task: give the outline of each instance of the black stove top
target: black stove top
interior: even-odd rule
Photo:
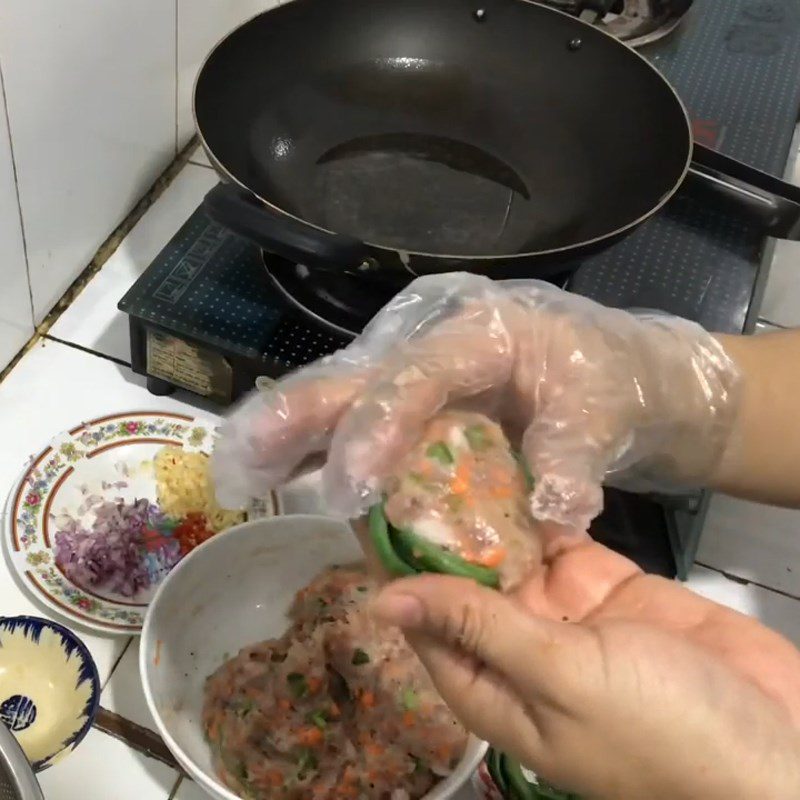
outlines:
[[[342,331],[352,326],[353,295],[368,295],[377,309],[387,295],[384,287],[352,288],[342,277],[312,278],[305,268],[268,256],[271,280],[265,276],[264,257],[257,249],[210,222],[198,208],[119,304],[130,317],[133,369],[149,376],[151,390],[165,393],[177,385],[226,404],[251,388],[257,376],[278,376],[346,344],[350,338]],[[769,173],[783,175],[800,109],[800,4],[795,0],[697,0],[676,31],[640,49],[676,87],[693,119],[696,138]],[[743,332],[755,324],[770,243],[747,219],[736,217],[687,183],[663,211],[618,245],[581,263],[567,288],[612,306],[656,308],[691,318],[716,331]],[[696,550],[706,497],[675,499],[666,504],[609,493],[606,512],[597,525],[603,539],[653,571],[684,574]],[[606,25],[647,6],[652,12],[679,7],[664,0],[624,0]],[[309,307],[329,324],[325,325],[300,309]]]

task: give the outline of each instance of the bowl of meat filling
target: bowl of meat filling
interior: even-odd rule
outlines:
[[[140,667],[147,702],[160,732],[178,762],[201,787],[219,800],[295,800],[447,800],[465,787],[487,751],[485,744],[468,735],[439,697],[428,676],[399,631],[375,623],[368,606],[378,587],[362,564],[362,551],[348,524],[322,516],[294,515],[246,522],[198,547],[167,576],[150,606],[143,630]]]

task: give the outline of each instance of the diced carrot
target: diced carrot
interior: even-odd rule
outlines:
[[[334,719],[340,717],[340,711],[339,707],[335,702],[331,701],[328,711],[329,716]]]
[[[278,700],[278,705],[281,710],[287,711],[291,709],[291,704],[286,698],[282,698]]]
[[[458,495],[467,493],[470,487],[471,475],[471,465],[464,459],[456,468],[455,475],[450,484],[450,491],[454,494]]]
[[[362,692],[360,699],[360,703],[363,707],[368,708],[373,708],[375,705],[375,696],[373,692],[368,690]]]
[[[449,762],[452,756],[452,746],[448,744],[442,744],[435,748],[434,751],[435,756],[443,762]]]
[[[506,484],[504,485],[497,485],[490,487],[489,494],[496,499],[510,499],[513,497],[514,491],[512,486]]]
[[[322,680],[318,678],[314,677],[310,677],[306,679],[306,683],[310,694],[315,694],[320,690],[322,686]]]
[[[406,711],[403,715],[402,719],[404,727],[413,727],[416,723],[416,714],[411,711]]]
[[[374,742],[369,743],[364,745],[364,749],[367,754],[376,758],[380,757],[386,752],[386,748]]]
[[[298,733],[298,742],[304,746],[313,747],[319,746],[324,740],[323,732],[316,726],[301,729]]]
[[[284,781],[283,773],[279,770],[272,770],[267,772],[265,776],[265,780],[269,786],[274,787],[279,787],[283,785]]]
[[[491,547],[487,547],[474,559],[466,559],[490,568],[496,568],[504,561],[507,555],[507,551],[505,547],[498,545]]]
[[[488,471],[488,474],[491,481],[497,483],[510,483],[514,477],[514,472],[506,467],[505,465],[493,464]]]

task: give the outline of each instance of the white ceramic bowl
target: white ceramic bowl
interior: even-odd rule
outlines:
[[[143,628],[140,653],[140,670],[147,702],[163,738],[178,762],[207,792],[220,800],[239,799],[216,778],[200,724],[204,681],[222,662],[246,645],[282,634],[288,625],[286,613],[297,591],[312,580],[324,567],[361,560],[362,554],[349,525],[326,517],[310,515],[291,515],[243,523],[197,548],[167,576],[150,605]],[[486,744],[472,739],[457,769],[425,796],[425,800],[448,800],[468,781],[485,754]]]
[[[97,670],[91,655],[82,641],[64,626],[42,617],[0,617],[0,721],[15,735],[34,771],[39,772],[55,763],[76,748],[88,732],[98,709],[100,688]],[[0,780],[0,797],[4,796]]]

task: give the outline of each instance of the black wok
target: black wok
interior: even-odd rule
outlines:
[[[205,205],[211,216],[274,253],[308,265],[396,279],[416,274],[464,269],[497,277],[550,275],[564,271],[564,263],[613,243],[662,207],[691,173],[758,215],[767,234],[788,238],[800,237],[800,189],[693,143],[686,111],[670,84],[638,53],[580,19],[525,0],[296,0],[260,15],[233,32],[207,58],[195,88],[195,120],[206,152],[230,183],[211,191]],[[581,4],[599,13],[614,0],[595,0]]]

